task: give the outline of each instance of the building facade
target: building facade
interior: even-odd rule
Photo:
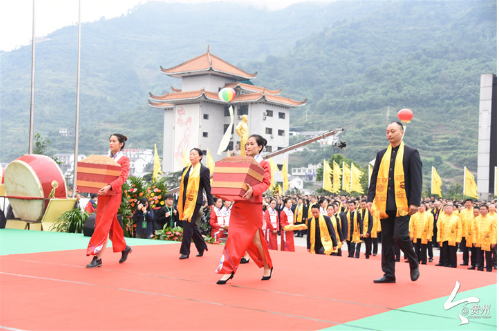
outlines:
[[[188,153],[194,147],[201,148],[205,154],[209,151],[215,162],[227,156],[227,152],[242,149],[239,145],[240,138],[235,131],[235,127],[241,120],[242,115],[248,115],[248,125],[250,134],[260,134],[269,141],[265,153],[274,152],[289,145],[289,128],[290,108],[306,105],[306,101],[295,101],[280,95],[281,90],[270,90],[266,88],[253,85],[250,80],[255,78],[257,74],[250,74],[211,54],[208,49],[206,53],[172,68],[167,69],[161,68],[161,71],[167,75],[181,79],[182,83],[182,89],[172,88],[172,92],[159,96],[150,94],[149,106],[164,110],[163,172],[177,171],[183,168],[184,153]],[[231,121],[229,106],[233,107],[234,117],[233,128],[229,145],[225,151],[218,156],[217,152],[222,138]],[[219,99],[218,92],[227,86],[236,90],[236,95],[230,104]],[[281,155],[273,159],[278,165],[282,165],[285,156]]]

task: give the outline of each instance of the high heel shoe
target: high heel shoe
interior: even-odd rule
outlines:
[[[263,281],[266,280],[270,280],[272,275],[273,270],[273,266],[271,269],[271,272],[269,276],[263,276],[261,280]]]
[[[223,285],[227,283],[227,281],[231,280],[234,276],[234,272],[232,272],[229,278],[225,280],[221,279],[219,281],[218,280],[216,284],[221,285]]]

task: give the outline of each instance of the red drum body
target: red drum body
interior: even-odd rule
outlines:
[[[67,192],[64,177],[58,165],[49,157],[43,155],[29,154],[21,157],[11,162],[7,167],[5,173],[5,185],[6,195],[15,212],[22,220],[33,221],[37,221],[41,220],[48,205],[49,197],[53,190],[53,198],[67,198]]]

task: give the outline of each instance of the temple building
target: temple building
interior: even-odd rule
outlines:
[[[248,116],[248,125],[250,134],[259,134],[266,138],[268,143],[265,153],[274,152],[289,145],[289,137],[290,109],[296,107],[305,105],[307,101],[295,101],[280,95],[281,90],[270,90],[266,88],[253,85],[250,81],[256,77],[257,73],[252,74],[244,71],[210,53],[208,49],[206,53],[174,67],[166,69],[161,67],[161,71],[165,74],[182,80],[181,89],[171,88],[172,92],[162,95],[154,95],[150,93],[149,106],[164,110],[163,172],[177,171],[183,168],[184,150],[187,154],[193,147],[200,147],[205,155],[209,151],[215,162],[227,156],[229,150],[232,155],[239,154],[239,144],[240,138],[234,130],[244,114]],[[230,123],[229,104],[219,99],[218,92],[225,87],[231,87],[236,91],[236,95],[231,102],[234,112],[234,122],[231,139],[227,150],[220,155],[216,154],[224,134]],[[281,155],[273,159],[280,167],[285,156]],[[202,163],[206,164],[205,157]]]

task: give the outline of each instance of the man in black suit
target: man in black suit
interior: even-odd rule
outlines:
[[[410,266],[411,281],[416,281],[419,277],[419,266],[418,259],[409,236],[409,224],[410,216],[415,213],[420,202],[422,190],[422,163],[417,149],[404,145],[403,150],[399,149],[404,133],[403,125],[399,122],[392,122],[387,126],[386,134],[390,144],[391,153],[386,149],[381,150],[377,154],[369,188],[368,199],[368,207],[370,211],[374,201],[386,201],[386,210],[380,210],[382,234],[382,268],[384,276],[373,281],[377,283],[395,283],[395,261],[393,247],[394,242],[398,245],[408,259]],[[396,167],[397,153],[403,152],[402,162],[404,175],[403,179],[395,178],[396,171],[401,170]],[[380,173],[380,166],[384,157],[388,157],[389,165],[386,173]],[[387,181],[382,184],[378,183],[378,177]],[[396,181],[400,187],[395,187]],[[394,194],[398,191],[397,198]],[[398,199],[400,205],[396,204]]]
[[[211,193],[210,176],[210,172],[208,168],[200,164],[200,177],[195,208],[190,221],[183,219],[183,234],[182,243],[180,251],[181,254],[180,259],[187,259],[190,254],[190,249],[191,239],[193,240],[198,252],[197,257],[202,257],[205,250],[207,251],[207,245],[204,240],[196,223],[197,220],[200,215],[200,210],[203,205],[203,189],[206,193],[209,207],[213,209],[214,202]],[[180,190],[180,194],[182,194],[182,203],[184,208],[186,203],[189,177],[197,164],[201,162],[203,153],[198,147],[191,150],[189,158],[191,162],[190,166],[183,169],[181,181],[183,181]],[[179,213],[180,215],[180,206],[178,206]]]
[[[325,254],[330,255],[332,252],[326,252],[322,241],[324,238],[326,242],[330,241],[332,246],[332,250],[335,250],[337,246],[337,240],[335,231],[330,217],[326,215],[322,215],[326,224],[327,230],[328,233],[324,233],[325,229],[321,229],[319,219],[321,215],[320,212],[319,205],[316,204],[311,207],[311,211],[312,217],[308,219],[307,240],[307,249],[310,253],[311,245],[311,237],[313,237],[314,249],[314,254]],[[311,236],[311,224],[313,221],[315,224],[315,235]]]

